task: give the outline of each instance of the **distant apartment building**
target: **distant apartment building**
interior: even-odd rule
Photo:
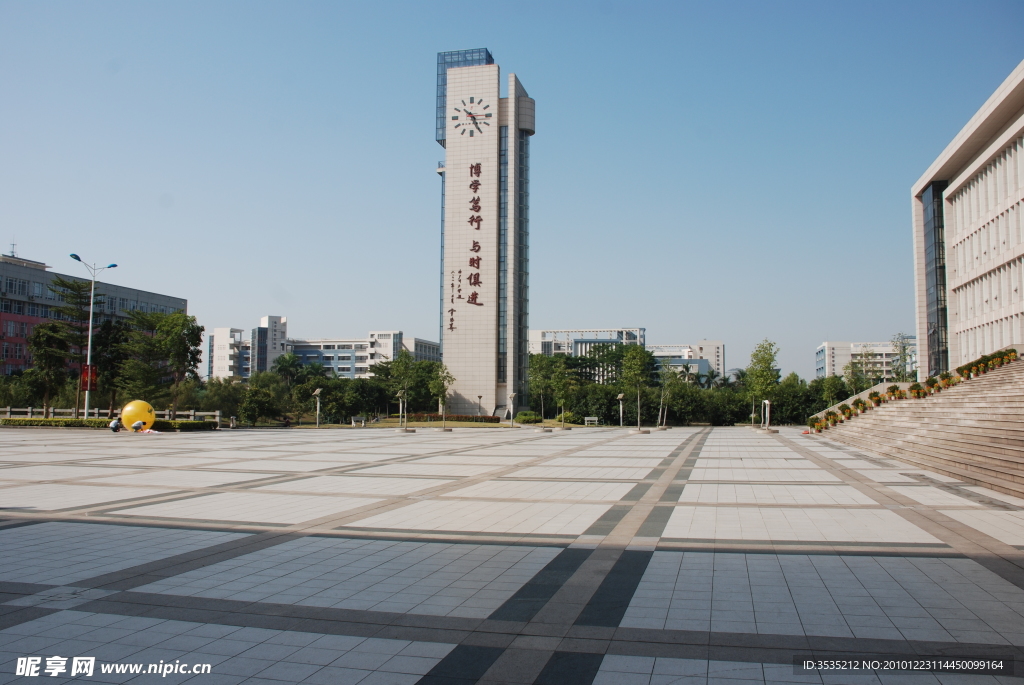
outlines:
[[[674,370],[680,371],[687,367],[690,373],[707,374],[712,368],[721,376],[725,376],[724,344],[719,341],[701,341],[695,345],[647,345],[646,349],[652,354],[661,366],[667,365]]]
[[[246,337],[244,329],[228,328],[215,328],[208,336],[207,340],[208,348],[208,378],[215,378],[248,377],[250,373],[250,365],[251,339]]]
[[[373,376],[370,368],[373,364],[393,360],[401,350],[406,350],[418,361],[441,361],[440,343],[416,338],[406,338],[402,331],[371,331],[366,338],[345,338],[299,339],[287,338],[287,319],[283,317],[262,317],[260,326],[251,330],[247,337],[243,328],[217,328],[209,338],[209,357],[208,374],[210,378],[248,377],[254,372],[271,370],[277,357],[287,353],[294,353],[302,365],[320,364],[338,377],[365,378]]]
[[[871,378],[880,378],[883,382],[892,380],[898,368],[895,364],[898,354],[894,351],[892,342],[848,342],[826,341],[817,348],[815,358],[815,376],[819,378],[844,375],[844,369],[851,361],[856,360],[864,374]],[[916,370],[917,350],[917,342],[915,336],[907,336],[906,340],[909,346],[909,357],[906,372],[912,376]]]
[[[278,316],[263,316],[259,326],[251,330],[250,341],[250,363],[252,372],[263,372],[271,370],[276,359],[288,352],[287,318]]]
[[[657,358],[664,358],[676,360],[673,364],[689,360],[699,362],[706,359],[708,369],[713,369],[721,376],[725,376],[725,346],[722,341],[714,340],[700,340],[693,344],[677,345],[646,345],[647,349]],[[705,365],[697,364],[703,369]],[[706,369],[699,372],[706,373]]]
[[[617,329],[529,330],[528,349],[531,354],[542,354],[548,356],[564,355],[569,356],[584,356],[596,345],[620,344],[645,346],[645,328],[618,328]]]
[[[394,360],[402,350],[408,351],[416,361],[441,361],[440,343],[416,338],[405,338],[403,331],[371,331],[366,338],[346,339],[289,339],[289,348],[300,360],[303,365],[319,363],[339,377],[358,378],[367,378],[373,375],[370,368],[374,364]]]
[[[55,277],[86,283],[88,278],[48,272],[51,267],[43,263],[10,255],[0,255],[0,373],[8,375],[31,368],[32,362],[28,347],[28,339],[36,325],[60,318],[53,307],[60,305],[61,295],[49,287]],[[109,320],[125,320],[132,312],[167,313],[188,310],[185,299],[97,281],[94,320],[96,327]]]
[[[617,328],[613,329],[587,329],[531,330],[529,334],[529,350],[531,354],[578,356],[587,355],[595,346],[613,344],[639,345],[650,351],[658,359],[666,359],[672,367],[680,367],[683,360],[693,360],[694,372],[705,373],[711,368],[721,375],[725,375],[725,344],[720,340],[699,340],[695,344],[675,345],[646,345],[646,328]]]

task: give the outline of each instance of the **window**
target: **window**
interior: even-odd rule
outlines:
[[[125,298],[119,298],[118,301],[119,309],[123,311],[128,311],[128,300]]]
[[[350,366],[340,366],[336,368],[339,373],[343,372],[347,373],[352,371]]]
[[[353,349],[352,345],[350,344],[339,344],[336,349],[343,350],[349,350]]]
[[[332,361],[334,360],[334,356],[332,355],[325,355],[323,358],[324,361]]]
[[[340,361],[351,361],[351,355],[338,355],[337,359]]]
[[[32,282],[32,296],[37,297],[43,297],[45,290],[44,284],[37,282]]]
[[[19,360],[23,359],[24,355],[25,345],[21,343],[15,343],[13,347],[14,349],[14,359]]]
[[[362,362],[367,362],[369,357],[365,356],[356,356],[355,360],[357,363]]]
[[[11,350],[10,346],[7,342],[3,342],[0,346],[0,358],[5,359],[10,358]]]

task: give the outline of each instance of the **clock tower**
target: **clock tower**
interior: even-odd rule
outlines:
[[[457,414],[513,415],[528,404],[526,383],[528,322],[528,269],[529,139],[534,133],[535,104],[514,74],[508,74],[506,96],[502,98],[500,70],[486,49],[438,53],[437,141],[446,148],[445,161],[439,168],[443,184],[441,304],[442,351],[444,362],[455,379],[447,412]]]

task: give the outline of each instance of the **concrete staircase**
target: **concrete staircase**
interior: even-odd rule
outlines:
[[[927,398],[891,401],[824,431],[822,436],[961,480],[1024,498],[1024,360],[1017,360]]]

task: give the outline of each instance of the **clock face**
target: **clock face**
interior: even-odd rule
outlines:
[[[461,134],[470,136],[481,135],[491,124],[492,114],[490,110],[491,104],[485,104],[481,98],[472,97],[461,100],[461,105],[453,108],[451,120],[457,122],[453,128]]]

